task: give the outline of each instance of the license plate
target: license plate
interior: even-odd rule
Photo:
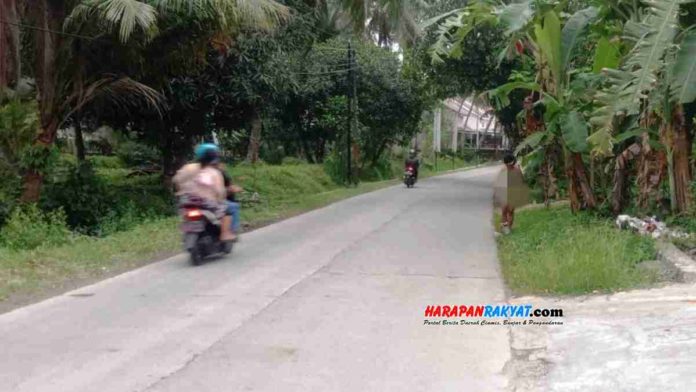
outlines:
[[[182,231],[185,232],[202,232],[204,229],[204,222],[200,221],[196,222],[183,222],[181,226]]]

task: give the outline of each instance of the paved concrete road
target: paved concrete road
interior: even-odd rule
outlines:
[[[514,299],[517,303],[533,303],[543,307],[564,309],[564,325],[533,328],[511,328],[513,360],[508,367],[517,374],[510,386],[513,392],[664,392],[694,392],[696,388],[696,284],[679,284],[664,287],[605,295],[558,298],[523,297]]]
[[[506,298],[496,259],[491,218],[491,184],[496,168],[483,168],[422,181],[411,191],[399,186],[364,195],[246,234],[230,259],[215,261],[194,269],[183,255],[0,316],[0,390],[21,392],[240,391],[494,391],[504,389],[507,382],[502,370],[509,357],[508,330],[503,327],[439,327],[422,325],[424,307],[429,304],[498,302]]]

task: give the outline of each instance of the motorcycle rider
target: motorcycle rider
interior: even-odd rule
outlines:
[[[210,143],[205,143],[198,146],[195,150],[195,162],[184,165],[174,176],[173,181],[177,188],[177,196],[184,198],[191,196],[203,199],[205,207],[215,212],[217,216],[221,218],[221,241],[236,241],[236,236],[232,231],[232,217],[228,210],[227,202],[227,189],[225,188],[223,175],[217,167],[219,163],[219,149],[217,145]]]
[[[409,155],[405,162],[405,168],[407,168],[412,167],[414,172],[415,179],[417,180],[418,178],[418,171],[420,163],[419,159],[418,159],[416,150],[415,149],[411,149],[409,153]]]

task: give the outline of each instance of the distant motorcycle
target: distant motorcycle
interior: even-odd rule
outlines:
[[[182,217],[182,223],[181,228],[183,235],[184,248],[189,252],[191,264],[196,266],[201,265],[206,257],[217,255],[231,254],[233,243],[220,241],[220,236],[221,232],[220,227],[221,221],[216,216],[213,209],[206,205],[202,200],[197,198],[187,198],[180,203],[180,213]]]
[[[416,181],[415,168],[412,166],[407,166],[404,175],[404,184],[408,187],[406,188],[411,188],[415,185]]]

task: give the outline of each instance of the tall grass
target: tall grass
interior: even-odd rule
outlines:
[[[512,234],[499,237],[499,257],[507,284],[518,294],[578,294],[596,291],[614,291],[653,282],[657,277],[635,267],[641,261],[654,259],[656,253],[653,240],[614,228],[611,223],[587,214],[573,215],[566,206],[547,209],[531,209],[518,212]]]

